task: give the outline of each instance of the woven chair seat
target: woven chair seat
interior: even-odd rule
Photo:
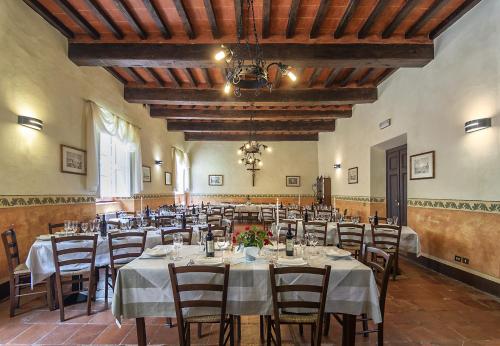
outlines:
[[[220,315],[206,315],[204,316],[198,316],[186,317],[185,320],[186,322],[193,323],[219,323],[220,321]]]
[[[23,275],[30,274],[30,271],[26,265],[27,264],[22,263],[22,264],[17,265],[15,269],[14,270],[14,275]]]
[[[61,270],[60,275],[63,276],[71,276],[88,275],[90,272],[90,268],[86,268],[88,269],[74,270],[67,270],[65,271]]]
[[[296,324],[305,323],[303,324],[310,323],[314,323],[317,321],[318,317],[319,316],[315,313],[307,314],[289,314],[285,313],[280,315],[280,321],[283,323],[289,323]]]

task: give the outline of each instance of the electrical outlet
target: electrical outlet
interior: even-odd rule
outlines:
[[[455,255],[455,261],[459,262],[463,261],[462,260],[461,256]]]
[[[469,259],[464,257],[463,256],[462,261],[463,263],[468,265],[469,263]]]

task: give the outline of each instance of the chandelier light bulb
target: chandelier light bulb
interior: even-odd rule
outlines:
[[[261,168],[263,166],[263,162],[261,161],[260,160],[258,164]]]
[[[240,149],[238,149],[237,154],[240,155],[242,154],[242,150]]]
[[[219,61],[223,60],[226,56],[226,52],[223,50],[221,50],[215,54],[215,60]]]
[[[238,160],[238,164],[242,165],[241,164],[243,163],[242,160]]]
[[[225,86],[224,87],[224,92],[225,94],[229,94],[231,89],[231,86],[229,82],[226,82]]]
[[[297,77],[292,71],[288,70],[287,73],[287,75],[291,81],[295,82],[297,79]]]
[[[250,144],[248,143],[246,143],[245,146],[245,148],[249,149],[250,148]]]
[[[267,147],[266,150],[267,152],[271,153],[272,152],[272,148],[271,147]]]

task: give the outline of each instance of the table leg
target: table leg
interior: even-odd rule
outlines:
[[[345,346],[351,346],[355,345],[355,338],[356,320],[356,316],[354,315],[347,314],[343,314],[342,323],[343,330],[342,335],[342,345]]]
[[[147,345],[146,334],[145,324],[145,320],[142,316],[142,318],[136,318],[137,339],[139,346],[145,346]]]

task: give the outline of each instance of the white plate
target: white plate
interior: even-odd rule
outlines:
[[[331,248],[333,249],[329,249],[326,253],[327,256],[337,258],[341,258],[348,257],[352,255],[352,253],[346,250],[337,248]]]
[[[222,258],[218,257],[202,257],[204,258],[199,258],[195,260],[195,264],[198,265],[217,265],[222,264]]]
[[[50,241],[52,236],[53,235],[48,234],[45,234],[37,236],[37,240],[44,241]]]
[[[277,262],[278,265],[283,266],[303,266],[309,264],[304,259],[300,258],[294,258],[290,259],[286,258],[279,258]]]
[[[165,257],[167,253],[165,249],[163,248],[155,248],[151,249],[146,249],[141,256],[142,257],[148,258],[159,257]]]

